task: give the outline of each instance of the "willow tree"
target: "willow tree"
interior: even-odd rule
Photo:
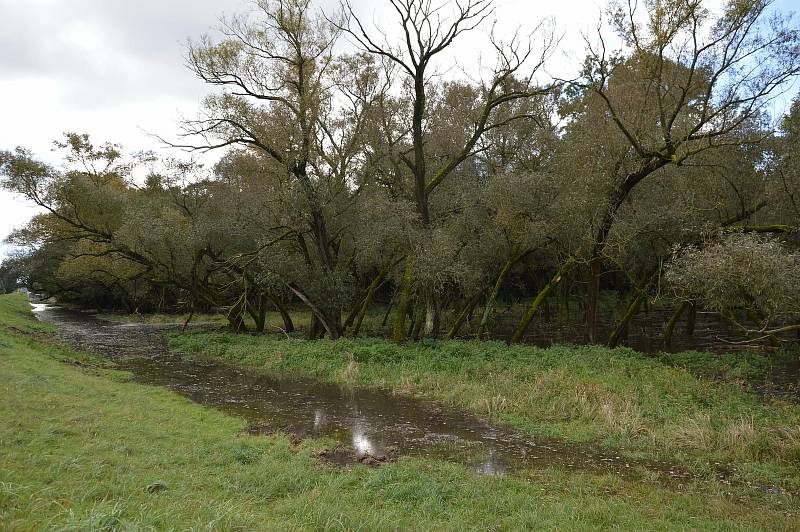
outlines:
[[[610,162],[611,169],[606,176],[609,184],[595,229],[593,249],[589,260],[591,275],[589,291],[588,331],[590,340],[597,341],[597,305],[602,261],[609,234],[620,209],[635,188],[666,166],[688,164],[701,152],[724,145],[760,142],[763,138],[736,133],[749,121],[766,110],[772,100],[800,70],[800,33],[784,18],[770,15],[770,0],[747,0],[726,2],[718,13],[709,9],[699,0],[649,0],[641,2],[613,3],[610,12],[612,27],[622,43],[622,49],[614,52],[607,50],[602,30],[597,44],[590,46],[582,82],[575,84],[584,92],[586,108],[594,108],[615,130],[613,141],[624,147],[623,155]]]
[[[758,339],[776,338],[781,334],[800,330],[800,253],[775,236],[739,232],[713,239],[699,246],[688,246],[678,249],[674,258],[667,270],[667,280],[678,296],[687,300],[700,302],[706,307],[721,314],[747,334]],[[752,320],[753,326],[742,323],[738,316],[742,312]]]
[[[776,190],[771,205],[767,222],[774,230],[782,227],[787,230],[796,232],[800,224],[800,98],[796,98],[793,102],[789,112],[782,121],[780,134],[776,136],[773,144],[774,150],[773,164],[767,169]]]
[[[667,293],[663,288],[663,267],[669,263],[674,247],[699,244],[710,234],[741,230],[754,226],[776,192],[771,184],[764,167],[768,143],[752,145],[730,145],[706,151],[694,157],[690,163],[679,166],[670,165],[658,171],[658,178],[645,181],[634,190],[618,213],[607,240],[605,255],[619,273],[625,274],[619,292],[620,307],[617,325],[607,339],[612,347],[622,341],[630,321],[649,298],[663,297]],[[674,317],[665,326],[665,341],[670,336],[676,320],[691,307],[686,300],[678,300]]]
[[[157,267],[149,259],[116,238],[116,231],[125,223],[127,202],[138,192],[128,184],[134,161],[124,158],[119,146],[109,143],[95,147],[87,135],[69,133],[55,145],[66,154],[63,168],[55,167],[36,159],[31,152],[21,148],[12,151],[0,152],[0,176],[5,189],[24,197],[39,207],[43,213],[36,215],[31,222],[12,236],[16,243],[40,250],[32,262],[46,258],[45,262],[49,263],[45,269],[52,278],[49,285],[62,292],[71,291],[76,285],[72,280],[86,278],[121,294],[124,300],[130,300],[129,282],[145,276]],[[72,267],[62,271],[63,275],[59,275],[59,266],[66,260],[72,261]]]
[[[192,211],[188,199],[200,197],[190,190],[173,193],[181,187],[160,187],[177,176],[150,172],[143,187],[133,177],[133,169],[145,162],[152,171],[158,166],[152,157],[141,160],[124,156],[119,146],[107,143],[96,147],[86,135],[70,133],[57,145],[65,152],[63,168],[45,164],[23,149],[0,153],[0,171],[3,187],[29,199],[44,211],[11,236],[15,243],[31,249],[27,260],[29,285],[51,294],[72,297],[93,293],[87,304],[109,304],[114,297],[131,311],[163,308],[167,291],[174,302],[177,292],[191,292],[190,272],[198,267],[195,250],[208,243],[198,240],[195,229],[187,220]],[[171,165],[164,165],[159,171],[170,172]]]
[[[307,229],[294,234],[308,264],[322,284],[338,285],[339,236],[332,229],[330,202],[334,196],[348,192],[351,166],[361,164],[356,155],[359,145],[356,140],[371,92],[380,90],[381,84],[368,76],[360,78],[362,85],[351,85],[348,70],[334,54],[333,47],[339,33],[337,25],[315,12],[310,0],[257,0],[255,12],[221,20],[219,42],[206,35],[189,47],[189,66],[201,80],[222,89],[205,100],[202,118],[185,123],[187,141],[173,144],[196,150],[208,150],[233,146],[245,147],[268,161],[271,174],[282,174],[286,187],[300,191],[294,206],[302,213]],[[316,297],[312,289],[299,283],[297,279],[284,279],[285,286],[311,309],[314,323],[334,338],[341,335],[341,306],[323,297]],[[343,111],[341,102],[349,103]]]
[[[511,103],[545,93],[549,88],[536,85],[534,77],[543,65],[554,44],[552,33],[543,32],[541,49],[535,50],[530,40],[522,40],[517,34],[506,44],[492,38],[492,46],[497,55],[496,65],[483,80],[474,84],[474,113],[470,116],[471,122],[460,141],[442,158],[433,159],[428,152],[431,139],[431,111],[429,97],[434,77],[438,74],[437,61],[448,53],[455,42],[483,25],[492,14],[492,0],[473,0],[439,5],[430,0],[387,0],[402,37],[393,45],[380,28],[369,28],[347,0],[343,4],[347,19],[340,27],[365,51],[384,60],[400,73],[399,86],[403,88],[408,104],[394,107],[393,111],[405,113],[401,118],[387,118],[384,123],[399,126],[383,132],[397,172],[410,172],[410,190],[423,231],[428,233],[432,224],[431,197],[442,184],[453,176],[457,168],[483,149],[480,142],[489,132],[517,120],[532,119],[526,111],[502,114]],[[418,249],[408,249],[393,337],[398,341],[405,340],[407,333],[406,318],[412,297],[415,262],[419,262]],[[433,293],[429,288],[417,296],[425,299],[428,317],[437,311]],[[428,328],[432,328],[436,319],[428,319]]]

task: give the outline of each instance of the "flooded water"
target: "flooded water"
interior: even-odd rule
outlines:
[[[770,349],[766,342],[753,339],[714,312],[700,311],[696,312],[693,332],[687,335],[688,310],[677,323],[671,342],[667,344],[664,338],[664,326],[672,315],[672,310],[655,309],[648,312],[641,311],[631,320],[626,334],[621,337],[620,344],[645,353],[696,351],[710,352],[719,354],[750,349]],[[562,321],[555,319],[534,319],[524,337],[523,342],[544,347],[556,344],[575,344],[588,343],[586,325],[582,317],[572,316]],[[520,319],[522,309],[513,307],[500,312],[491,331],[493,339],[506,340],[511,338]],[[617,325],[617,317],[607,309],[598,316],[598,336],[603,344]],[[787,335],[782,339],[793,342],[798,340],[797,336]]]
[[[365,389],[347,389],[310,380],[280,380],[250,373],[229,366],[188,361],[166,350],[162,334],[169,327],[137,324],[114,324],[100,320],[88,314],[41,304],[34,304],[34,311],[40,320],[56,326],[61,339],[74,347],[102,354],[115,361],[120,368],[130,371],[138,382],[167,387],[197,402],[246,419],[252,432],[282,431],[295,437],[326,436],[340,443],[348,451],[341,460],[364,461],[364,457],[384,460],[386,456],[404,455],[427,456],[468,464],[483,474],[501,474],[506,471],[545,466],[617,472],[626,475],[638,466],[655,472],[663,478],[687,476],[677,468],[658,462],[629,462],[621,457],[590,446],[570,445],[523,437],[512,430],[442,406],[432,402],[396,396],[384,391]]]

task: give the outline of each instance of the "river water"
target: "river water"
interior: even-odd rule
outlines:
[[[101,320],[87,313],[43,304],[33,304],[34,312],[41,321],[55,325],[60,338],[72,347],[105,355],[141,383],[166,387],[196,402],[244,418],[253,433],[281,431],[298,438],[325,436],[338,442],[340,447],[327,456],[338,463],[366,461],[365,457],[381,460],[399,455],[427,456],[466,464],[483,474],[502,474],[507,471],[548,466],[630,475],[638,467],[657,472],[660,477],[678,479],[688,476],[677,467],[657,461],[631,462],[609,451],[589,445],[574,445],[522,436],[513,430],[432,402],[394,395],[386,391],[360,388],[350,389],[303,379],[276,379],[224,365],[186,360],[166,348],[163,335],[169,327],[138,324],[116,324]]]

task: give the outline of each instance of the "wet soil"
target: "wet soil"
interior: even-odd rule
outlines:
[[[446,408],[435,402],[394,395],[386,391],[360,388],[350,389],[303,379],[277,379],[224,365],[186,360],[166,348],[162,334],[172,326],[133,324],[115,324],[100,320],[87,313],[36,303],[33,310],[41,321],[56,325],[60,339],[77,348],[101,354],[114,361],[119,369],[130,371],[137,382],[167,387],[199,403],[214,407],[247,420],[252,434],[279,432],[289,434],[295,444],[307,437],[328,437],[338,444],[325,452],[319,458],[333,464],[356,463],[378,465],[401,455],[432,457],[466,464],[483,474],[501,474],[507,471],[549,466],[640,476],[643,468],[664,479],[689,480],[689,473],[668,463],[656,461],[630,461],[612,452],[589,445],[577,445],[530,438],[466,413]],[[727,476],[720,470],[720,480]]]

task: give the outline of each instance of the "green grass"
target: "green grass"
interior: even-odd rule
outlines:
[[[52,327],[32,319],[31,309],[28,296],[22,293],[13,293],[0,296],[2,299],[2,304],[0,304],[0,330],[7,331],[17,331],[26,333],[41,332],[53,332]]]
[[[358,467],[342,470],[319,466],[313,454],[327,442],[311,439],[294,448],[284,436],[243,436],[243,421],[193,403],[166,390],[122,381],[119,374],[93,365],[69,364],[73,357],[90,358],[22,332],[40,330],[34,321],[21,319],[24,301],[17,296],[0,298],[0,319],[17,319],[13,332],[4,321],[0,334],[0,528],[5,530],[254,529],[280,530],[343,529],[387,530],[392,529],[610,529],[792,529],[799,525],[795,498],[706,482],[669,487],[652,480],[630,481],[611,474],[599,475],[551,469],[534,470],[503,477],[482,477],[461,466],[430,460],[405,458],[377,469]]]
[[[458,341],[434,342],[403,346],[382,340],[366,339],[309,342],[301,340],[207,332],[171,335],[170,346],[190,356],[220,360],[282,376],[303,376],[341,384],[384,387],[397,392],[436,399],[513,426],[526,433],[577,442],[593,441],[640,455],[703,462],[728,462],[748,471],[779,471],[781,482],[800,490],[800,407],[779,401],[769,402],[734,385],[697,376],[680,364],[691,360],[695,365],[714,356],[696,354],[662,360],[624,348],[512,346],[496,342]]]
[[[146,314],[136,313],[100,313],[97,317],[101,319],[117,323],[136,323],[159,324],[183,325],[190,315],[184,313],[173,314],[167,313],[150,313]],[[202,313],[193,315],[190,323],[197,324],[218,325],[222,326],[227,323],[224,315],[219,313]]]
[[[186,313],[101,313],[96,316],[101,319],[116,323],[139,323],[152,324],[183,325],[190,315]],[[199,313],[193,315],[189,325],[197,325],[225,327],[229,324],[223,313]],[[267,315],[266,330],[273,332],[282,330],[284,324],[280,316],[276,313],[271,313]],[[294,325],[300,329],[306,328],[310,322],[310,314],[306,312],[293,312]],[[248,330],[254,330],[254,320],[247,314],[244,318],[244,323]],[[297,331],[294,336],[301,337],[305,331]],[[374,315],[371,315],[374,321]]]

